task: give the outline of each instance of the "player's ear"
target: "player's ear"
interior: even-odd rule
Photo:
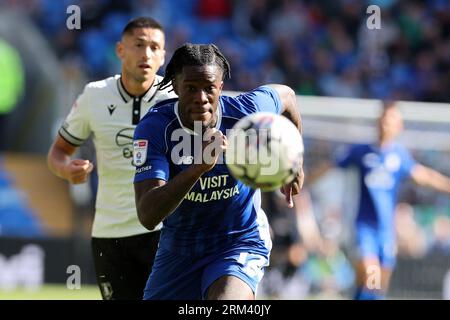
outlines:
[[[175,94],[179,96],[178,85],[176,80],[176,76],[172,81],[172,87],[175,93]]]
[[[222,91],[224,84],[223,80],[222,82],[221,80],[220,89]]]
[[[116,51],[116,55],[117,55],[119,59],[123,59],[123,52],[124,50],[123,45],[121,41],[120,41],[116,43],[116,48],[115,46]]]
[[[167,51],[163,50],[161,52],[161,59],[160,66],[163,66],[165,62],[165,56],[166,52]]]

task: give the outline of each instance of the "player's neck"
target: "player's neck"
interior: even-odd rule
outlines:
[[[129,94],[136,97],[140,96],[147,92],[152,85],[154,81],[155,77],[152,78],[144,82],[139,82],[134,80],[122,73],[121,80],[122,84],[124,88],[127,92]]]
[[[382,147],[390,144],[394,141],[394,137],[385,135],[380,135],[378,141],[379,146]]]
[[[218,119],[218,117],[217,113],[215,113],[213,121],[207,126],[202,128],[202,130],[203,134],[206,130],[211,129],[216,127]]]
[[[180,119],[182,126],[189,129],[193,131],[195,131],[194,123],[189,122],[183,115],[180,115]],[[216,114],[215,112],[214,119],[207,127],[202,127],[202,131],[203,133],[209,128],[215,128],[217,124],[218,118],[217,112]]]

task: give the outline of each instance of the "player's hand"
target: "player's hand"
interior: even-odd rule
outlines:
[[[89,175],[93,169],[93,164],[89,160],[75,159],[67,164],[65,168],[65,176],[70,183],[76,184],[80,184],[86,182]]]
[[[211,170],[216,164],[219,158],[226,150],[228,144],[226,136],[219,130],[212,128],[208,128],[204,134],[204,139],[202,151],[202,165],[206,171],[204,172]]]
[[[280,190],[283,195],[284,195],[289,208],[291,208],[294,206],[292,196],[293,196],[299,193],[303,186],[304,179],[304,175],[303,168],[301,168],[292,182],[281,187]]]

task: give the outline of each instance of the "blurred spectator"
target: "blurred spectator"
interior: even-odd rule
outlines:
[[[318,225],[314,214],[311,199],[308,190],[303,189],[301,193],[294,198],[295,205],[293,209],[286,208],[283,202],[283,198],[277,192],[264,194],[263,202],[264,208],[268,216],[271,228],[274,247],[271,254],[271,264],[261,284],[261,296],[265,298],[280,299],[301,299],[312,297],[321,299],[340,298],[353,286],[354,278],[352,267],[341,249],[338,239],[339,230],[335,230],[339,225],[338,216],[329,216],[328,221]]]
[[[298,227],[299,226],[298,217],[295,209],[287,208],[284,202],[284,198],[276,191],[271,193],[263,193],[262,206],[268,217],[269,223],[271,227],[271,235],[273,242],[270,265],[260,286],[259,293],[263,298],[282,299],[300,299],[305,298],[309,291],[309,284],[299,271],[300,266],[306,262],[309,253],[307,248],[302,241]],[[297,205],[298,196],[293,198]]]
[[[449,256],[450,252],[450,219],[448,216],[440,215],[434,220],[433,227],[434,242],[433,242],[430,250],[433,251],[443,253]]]
[[[0,152],[4,149],[8,138],[6,135],[6,128],[9,114],[14,110],[24,90],[24,70],[20,56],[17,50],[5,40],[0,38],[0,75],[1,73],[0,82]]]
[[[226,19],[230,17],[232,9],[231,2],[230,0],[198,0],[198,6],[197,11],[200,18],[205,20],[214,19]]]
[[[135,0],[127,2],[112,0],[95,1],[91,0],[64,1],[42,0],[12,1],[3,0],[0,5],[22,10],[30,14],[48,37],[61,57],[74,52],[82,56],[92,81],[117,70],[117,63],[111,60],[115,28],[130,16],[149,15],[161,20],[169,33],[168,51],[186,42],[221,42],[239,53],[238,62],[232,61],[235,78],[228,84],[226,89],[240,91],[263,82],[268,67],[274,78],[283,79],[300,94],[331,95],[351,97],[449,102],[450,64],[449,2],[443,1],[411,2],[394,0],[371,1],[381,7],[381,29],[369,30],[366,25],[368,3],[353,1],[333,1],[314,2],[303,0],[252,0],[248,1],[218,0],[174,0],[170,1],[154,0]],[[82,13],[82,31],[68,31],[65,27],[65,8],[72,3],[80,6]]]
[[[309,280],[311,284],[310,291],[311,294],[320,299],[337,299],[347,295],[352,288],[354,283],[354,273],[351,264],[343,252],[340,248],[338,243],[332,239],[328,239],[324,238],[323,244],[321,252],[311,255],[301,270],[305,278]]]

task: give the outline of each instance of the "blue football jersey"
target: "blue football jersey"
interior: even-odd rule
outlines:
[[[210,171],[205,173],[186,195],[180,205],[163,222],[163,228],[160,240],[160,247],[184,255],[203,255],[228,248],[233,249],[232,244],[239,243],[241,247],[247,245],[266,254],[271,245],[266,216],[261,208],[260,191],[252,189],[232,177],[222,158]],[[161,179],[167,181],[189,167],[193,163],[195,147],[201,148],[201,138],[182,126],[178,113],[178,99],[171,99],[154,106],[137,126],[134,136],[135,151],[142,152],[134,159],[138,160],[134,182],[138,182],[148,179]],[[247,115],[260,111],[280,113],[282,106],[278,92],[267,86],[263,86],[236,97],[220,96],[216,128],[224,134],[240,119]],[[182,144],[184,150],[179,150]],[[184,143],[180,144],[181,139]]]
[[[357,222],[363,222],[381,229],[388,230],[393,229],[393,221],[398,192],[401,181],[410,175],[415,162],[408,151],[402,145],[395,143],[380,148],[378,145],[354,145],[345,154],[341,154],[336,161],[338,166],[345,168],[351,166],[356,167],[359,173],[359,188],[360,192],[357,216]]]

